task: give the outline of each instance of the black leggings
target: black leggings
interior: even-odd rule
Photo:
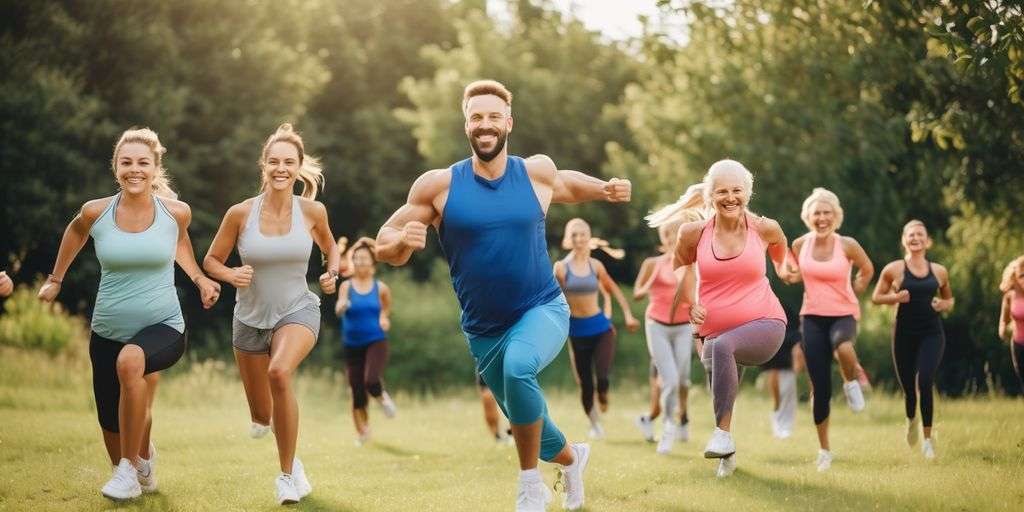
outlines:
[[[832,394],[832,367],[833,353],[841,343],[854,341],[857,330],[857,323],[852,315],[838,316],[801,315],[802,341],[806,364],[813,390],[813,416],[815,424],[819,425],[828,419],[830,412],[830,402]]]
[[[1024,394],[1024,368],[1021,367],[1024,365],[1024,343],[1012,342],[1010,344],[1011,358],[1014,370],[1017,377],[1021,393]]]
[[[98,418],[101,428],[112,433],[119,433],[119,412],[120,384],[117,372],[117,360],[122,349],[127,345],[138,345],[143,351],[145,359],[145,367],[144,374],[148,375],[168,368],[177,362],[186,351],[186,335],[164,324],[157,324],[144,328],[126,342],[115,341],[102,337],[94,332],[91,334],[89,351],[93,374],[92,378]]]
[[[614,357],[616,337],[614,328],[595,336],[583,337],[571,337],[570,342],[573,365],[581,391],[581,400],[585,414],[589,415],[593,407],[595,390],[594,375],[596,366],[596,389],[600,403],[607,403],[607,395],[610,385],[609,376]]]
[[[905,395],[905,411],[907,419],[914,419],[918,398],[920,394],[920,407],[923,427],[931,427],[933,416],[933,387],[936,371],[942,358],[945,343],[944,334],[940,324],[937,329],[921,332],[917,332],[906,329],[901,329],[898,321],[895,330],[893,348],[893,357],[898,379]]]
[[[389,342],[385,339],[366,346],[356,347],[345,346],[344,349],[346,361],[348,382],[352,393],[353,403],[353,409],[366,409],[368,402],[367,394],[379,399],[383,393],[383,386],[381,380],[381,376],[389,358]]]

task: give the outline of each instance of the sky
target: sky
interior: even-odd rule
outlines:
[[[614,40],[622,40],[641,35],[642,31],[642,26],[638,19],[640,15],[652,16],[658,12],[657,0],[550,0],[554,5],[565,13],[572,13],[583,22],[588,29],[600,31],[604,36]],[[507,0],[488,0],[488,10],[491,15],[501,18],[508,16],[507,5]],[[682,37],[672,37],[677,40]]]

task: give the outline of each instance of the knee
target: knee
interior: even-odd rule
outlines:
[[[529,361],[525,360],[506,360],[504,367],[504,377],[506,381],[528,381],[536,378],[536,366]]]
[[[364,389],[360,388],[361,389],[353,389],[353,409],[365,409],[368,404],[368,399]]]
[[[608,392],[610,388],[610,380],[607,378],[599,378],[597,381],[597,392],[600,394],[604,394]]]
[[[119,354],[116,363],[116,371],[120,380],[123,382],[132,378],[140,377],[144,374],[145,368],[145,356],[143,350],[137,345],[126,344]]]
[[[722,343],[720,338],[716,342],[711,345],[710,349],[712,362],[717,361],[724,360],[732,357],[732,351],[730,346],[726,343]]]
[[[279,366],[271,365],[268,370],[267,374],[269,383],[272,389],[279,390],[287,388],[289,386],[292,372],[288,369]]]
[[[383,391],[381,381],[375,381],[373,382],[368,382],[366,386],[366,390],[371,396],[378,397],[382,396]]]

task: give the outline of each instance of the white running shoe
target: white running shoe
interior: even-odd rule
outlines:
[[[634,422],[634,423],[640,431],[645,441],[651,443],[655,442],[653,423],[647,415],[640,415]]]
[[[688,423],[677,425],[675,433],[675,440],[681,442],[688,442],[689,438]]]
[[[250,437],[254,439],[258,439],[263,437],[271,432],[271,425],[263,425],[256,422],[252,422],[250,429]]]
[[[110,480],[102,487],[101,491],[102,495],[110,499],[117,500],[125,500],[141,496],[142,490],[138,480],[137,472],[135,468],[128,459],[122,457]]]
[[[588,434],[589,438],[597,440],[605,438],[605,434],[603,428],[599,422],[597,423],[593,423],[590,428]]]
[[[516,505],[516,512],[544,512],[547,506],[552,500],[552,494],[542,480],[528,483],[520,480],[517,496]]]
[[[780,427],[778,419],[778,410],[770,412],[770,423],[773,437],[781,439],[780,431]]]
[[[657,445],[656,453],[661,454],[667,454],[671,453],[675,441],[677,437],[677,427],[672,421],[664,421],[663,426],[662,435]]]
[[[848,404],[851,410],[856,413],[863,411],[866,405],[862,390],[860,384],[857,380],[853,380],[843,385],[843,390]]]
[[[922,451],[923,455],[926,460],[933,460],[936,456],[934,449],[933,440],[930,438],[925,438],[922,444]]]
[[[559,467],[559,482],[565,494],[563,498],[563,510],[578,510],[584,505],[584,487],[583,474],[589,462],[590,446],[585,443],[575,443],[571,445],[574,456],[574,461],[572,465]]]
[[[716,427],[712,436],[705,447],[704,454],[704,458],[723,458],[731,456],[735,453],[735,445],[730,432],[722,430],[721,428]]]
[[[734,454],[726,457],[721,458],[719,464],[716,474],[717,478],[723,478],[732,475],[736,468],[736,458]]]
[[[355,444],[358,448],[370,442],[371,438],[371,430],[367,427],[365,431],[358,434]]]
[[[907,427],[906,440],[909,446],[913,447],[917,444],[919,433],[918,434],[919,429],[918,424],[915,418],[908,419],[907,423]]]
[[[379,403],[385,416],[390,419],[396,417],[397,409],[396,405],[390,396],[386,391],[383,391],[380,399]]]
[[[311,493],[312,487],[308,479],[302,463],[296,456],[293,460],[292,476],[300,499],[305,497]]]
[[[151,441],[149,445],[150,459],[142,459],[140,455],[141,470],[137,470],[137,474],[138,482],[143,492],[155,492],[157,489],[157,482],[155,474],[155,470],[156,450],[154,445]]]
[[[823,449],[819,449],[816,465],[818,472],[824,472],[830,469],[833,457],[830,451]]]
[[[275,480],[277,502],[282,505],[298,503],[301,498],[297,489],[296,484],[292,476],[287,474],[281,473]]]

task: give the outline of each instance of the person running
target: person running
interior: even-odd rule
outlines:
[[[796,353],[800,340],[800,333],[797,320],[789,308],[783,305],[787,318],[787,327],[783,343],[776,354],[767,362],[760,366],[765,370],[766,385],[773,400],[773,408],[770,414],[770,422],[773,436],[778,439],[788,439],[792,434],[798,402],[796,376],[797,370]]]
[[[576,510],[584,503],[583,474],[589,459],[590,447],[584,443],[569,444],[551,419],[536,376],[559,354],[568,333],[569,308],[550,267],[545,236],[545,219],[549,204],[602,200],[619,203],[630,200],[630,181],[613,178],[607,182],[575,171],[558,170],[551,158],[540,154],[526,159],[508,155],[506,142],[513,125],[510,91],[498,82],[487,80],[470,83],[463,92],[464,127],[473,155],[447,168],[427,171],[412,185],[406,204],[397,210],[382,228],[377,238],[378,258],[393,265],[404,265],[414,251],[425,248],[427,224],[436,227],[462,312],[462,327],[478,369],[512,426],[521,469],[517,499],[517,511],[543,510],[551,495],[537,470],[538,458],[560,465],[565,509]]]
[[[883,269],[872,296],[874,304],[897,305],[893,339],[893,359],[898,380],[904,392],[907,423],[906,442],[913,448],[919,437],[916,411],[919,400],[924,439],[921,453],[929,460],[935,458],[935,447],[932,439],[933,401],[933,384],[936,371],[941,361],[945,339],[940,313],[950,310],[954,303],[947,269],[940,264],[929,261],[926,254],[932,243],[923,221],[913,219],[903,227],[902,244],[906,252],[904,258],[889,263]]]
[[[186,351],[186,328],[174,282],[175,261],[199,289],[204,309],[212,307],[220,295],[220,285],[205,276],[196,261],[187,231],[191,218],[190,206],[177,199],[161,162],[165,151],[156,133],[147,128],[133,128],[123,132],[114,147],[111,165],[120,190],[116,195],[86,202],[65,230],[53,269],[37,296],[47,303],[55,301],[68,268],[91,236],[102,272],[92,316],[89,348],[95,403],[104,443],[115,472],[101,490],[102,496],[119,501],[156,491],[155,448],[151,440],[152,410],[160,372],[174,365]]]
[[[780,278],[786,278],[785,258],[787,247],[786,237],[776,221],[749,213],[748,203],[753,192],[753,176],[741,163],[731,160],[721,160],[710,166],[701,186],[693,187],[676,203],[665,209],[706,206],[711,212],[709,220],[686,223],[680,229],[673,262],[676,268],[696,263],[697,272],[685,272],[681,283],[683,300],[690,304],[690,320],[698,329],[698,335],[703,338],[702,361],[710,377],[717,426],[704,451],[705,458],[720,458],[718,476],[729,476],[735,469],[735,446],[731,432],[732,413],[739,382],[738,365],[750,366],[763,364],[776,354],[783,341],[786,328],[786,316],[778,299],[772,291],[766,275],[765,252],[769,255]],[[699,285],[692,284],[699,276]]]
[[[303,140],[290,124],[284,123],[269,137],[261,149],[260,163],[262,184],[260,194],[234,205],[227,211],[204,260],[204,267],[211,276],[237,288],[237,298],[232,325],[232,345],[253,421],[250,433],[253,437],[262,437],[272,424],[277,443],[281,474],[275,479],[276,497],[279,504],[296,503],[312,490],[300,459],[295,456],[298,433],[298,404],[293,392],[292,378],[298,366],[308,355],[316,342],[320,327],[320,298],[309,289],[306,279],[312,246],[315,241],[326,258],[326,271],[318,278],[321,291],[326,294],[334,293],[341,265],[339,252],[329,226],[326,208],[314,199],[322,180],[322,169],[317,159],[305,154]],[[240,267],[227,267],[225,262],[236,247],[242,263]],[[303,183],[301,198],[292,192],[297,179]]]
[[[1008,264],[1003,273],[1000,289],[1003,293],[1002,304],[998,327],[999,338],[1009,341],[1011,358],[1020,389],[1024,392],[1024,347],[1024,256],[1019,256]]]
[[[370,431],[367,407],[369,395],[377,401],[386,417],[394,418],[396,414],[395,403],[383,388],[382,375],[389,357],[389,346],[386,333],[390,330],[391,290],[386,284],[375,278],[375,240],[363,236],[348,251],[346,258],[354,272],[351,278],[341,283],[334,312],[342,318],[341,327],[346,364],[346,372],[352,396],[352,415],[357,434],[357,445],[361,446],[370,440]]]
[[[689,304],[678,301],[676,296],[681,272],[692,272],[693,268],[689,266],[674,272],[672,262],[672,250],[676,244],[679,228],[683,223],[703,220],[701,209],[691,208],[671,212],[671,218],[656,218],[648,215],[647,221],[657,225],[661,255],[648,258],[642,263],[634,288],[634,297],[639,300],[649,295],[649,303],[645,313],[645,329],[648,351],[657,373],[661,378],[659,388],[659,411],[664,411],[662,435],[655,452],[661,454],[669,454],[676,440],[685,442],[689,440],[687,406],[690,385],[691,357],[693,350],[693,330],[689,317]],[[653,427],[650,416],[641,416],[636,423],[647,438],[648,431],[653,438]]]
[[[511,428],[502,428],[500,419],[501,415],[499,407],[493,394],[479,373],[475,372],[475,379],[483,410],[485,423],[491,435],[499,445],[513,444]]]
[[[865,408],[864,396],[857,378],[858,359],[854,346],[861,309],[856,295],[866,290],[874,274],[874,266],[865,251],[855,239],[838,233],[843,221],[843,209],[837,196],[825,188],[815,188],[802,205],[801,218],[810,231],[794,240],[792,250],[794,257],[786,260],[791,267],[787,283],[804,282],[803,302],[800,312],[803,350],[814,393],[813,400],[813,415],[820,447],[816,463],[817,471],[828,471],[833,459],[828,436],[832,382],[832,361],[834,353],[839,362],[842,374],[847,377],[842,387],[851,411],[860,412]],[[851,280],[851,272],[855,267],[857,275]]]
[[[571,365],[580,388],[583,409],[591,424],[589,434],[590,438],[599,439],[605,436],[599,417],[607,411],[609,403],[610,373],[614,357],[616,341],[616,331],[605,313],[598,305],[599,295],[602,288],[610,291],[621,307],[627,329],[634,332],[639,326],[621,290],[610,276],[601,262],[590,256],[592,249],[599,248],[618,260],[625,256],[623,251],[611,248],[606,241],[592,237],[589,224],[581,218],[573,218],[566,223],[562,247],[571,251],[567,257],[554,263],[553,272],[566,297],[570,310],[569,336]],[[595,372],[598,409],[594,409],[595,389]]]

